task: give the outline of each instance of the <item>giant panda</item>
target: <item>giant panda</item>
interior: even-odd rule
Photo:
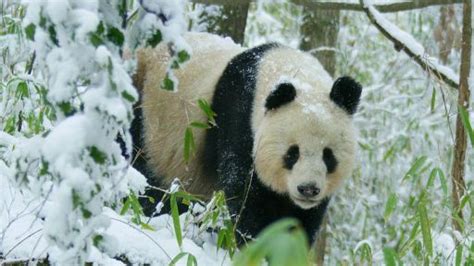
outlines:
[[[314,241],[331,197],[345,177],[350,176],[354,163],[356,141],[352,118],[357,108],[361,94],[361,85],[349,77],[340,77],[335,82],[314,57],[301,51],[273,43],[245,49],[221,37],[205,33],[188,33],[184,37],[193,50],[190,61],[174,72],[179,84],[176,92],[170,92],[159,88],[171,59],[167,45],[139,51],[135,82],[141,96],[132,131],[138,155],[136,167],[154,181],[167,188],[175,177],[180,178],[186,190],[195,194],[209,197],[216,190],[224,190],[229,210],[235,220],[239,242],[245,241],[247,237],[255,237],[264,227],[281,218],[292,217],[300,221],[310,241]],[[192,121],[207,121],[207,117],[196,104],[199,99],[207,100],[216,114],[216,125],[206,130],[194,130],[196,154],[187,164],[183,159],[184,132]]]

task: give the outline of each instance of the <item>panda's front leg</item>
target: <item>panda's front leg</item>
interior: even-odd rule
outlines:
[[[258,187],[255,183],[256,179],[258,178],[252,169],[251,162],[242,161],[235,157],[229,155],[218,164],[219,188],[223,190],[226,196],[226,201],[228,208],[236,229],[236,238],[239,245],[243,244],[248,241],[251,237],[255,237],[268,223],[268,219],[269,215],[265,212],[266,203],[261,201]]]

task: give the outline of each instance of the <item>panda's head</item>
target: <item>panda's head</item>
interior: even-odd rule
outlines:
[[[352,125],[352,116],[356,111],[361,93],[361,86],[350,77],[341,77],[335,81],[329,94],[324,90],[309,93],[296,82],[278,82],[266,97],[263,116],[258,125],[255,132],[254,155],[255,168],[261,181],[272,190],[282,194],[287,194],[295,204],[304,209],[308,209],[318,205],[321,201],[332,194],[339,186],[343,178],[351,175],[355,153],[355,131]]]

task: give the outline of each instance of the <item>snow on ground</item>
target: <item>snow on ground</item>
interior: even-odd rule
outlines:
[[[226,251],[217,249],[214,235],[206,232],[196,236],[198,228],[193,225],[187,226],[183,241],[182,247],[180,248],[174,235],[172,219],[169,215],[164,215],[150,219],[149,224],[157,231],[145,230],[130,222],[131,216],[121,216],[111,209],[107,209],[104,213],[110,220],[110,226],[104,233],[104,243],[107,248],[107,253],[127,258],[132,263],[149,263],[153,265],[168,265],[170,261],[180,253],[185,252],[193,254],[196,258],[199,265],[230,265],[230,260]],[[12,186],[5,175],[0,175],[0,234],[0,254],[6,258],[5,262],[19,260],[23,261],[33,258],[45,258],[48,252],[54,252],[42,235],[43,220],[38,218],[35,214],[40,213],[39,218],[44,211],[42,206],[48,206],[42,202],[23,194]],[[94,248],[89,257],[89,261],[110,265],[123,265],[121,261],[109,258]],[[176,265],[184,265],[188,259],[185,255]],[[184,213],[181,217],[182,228],[184,228]]]

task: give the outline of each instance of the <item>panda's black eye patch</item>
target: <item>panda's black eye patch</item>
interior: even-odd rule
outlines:
[[[283,158],[284,163],[284,167],[289,170],[291,170],[296,162],[298,161],[300,155],[299,150],[299,146],[297,145],[293,145],[291,146],[290,146]]]
[[[323,160],[327,168],[328,173],[333,173],[335,170],[337,166],[338,162],[335,157],[333,153],[332,149],[328,148],[324,148],[323,153]]]

